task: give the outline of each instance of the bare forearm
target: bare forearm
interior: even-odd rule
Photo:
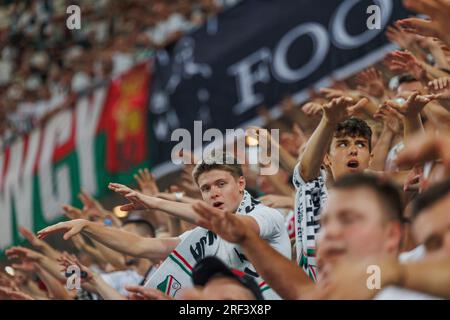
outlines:
[[[41,241],[41,244],[40,244],[38,249],[46,256],[54,260],[57,260],[60,256],[61,254],[44,241]]]
[[[54,277],[49,273],[44,270],[40,270],[38,273],[39,278],[43,281],[46,287],[49,291],[51,298],[61,300],[71,300],[71,298],[69,294],[64,286],[58,279]]]
[[[95,240],[112,249],[127,255],[144,258],[153,259],[165,259],[170,252],[174,249],[179,242],[179,239],[175,238],[166,239],[144,238],[138,236],[132,233],[117,229],[103,226],[92,222],[88,222],[86,227],[83,229],[83,233]]]
[[[104,281],[100,275],[96,274],[95,273],[93,281],[92,281],[97,293],[105,300],[127,300],[127,298],[118,292],[112,287]]]
[[[320,174],[320,170],[322,163],[332,139],[335,129],[335,125],[328,123],[326,119],[323,117],[318,126],[309,140],[300,161],[301,172],[300,173],[301,177],[306,181],[310,181],[316,178]]]
[[[446,258],[441,260],[425,260],[406,264],[402,264],[397,261],[393,263],[388,263],[388,269],[385,273],[389,275],[385,278],[382,278],[383,286],[394,285],[440,297],[450,299],[450,259]]]
[[[110,248],[95,240],[92,240],[93,243],[97,249],[98,253],[103,257],[103,260],[105,260],[118,270],[122,270],[126,267],[125,265],[124,256],[120,253]]]
[[[191,223],[195,224],[199,217],[192,208],[191,204],[173,201],[162,199],[157,199],[156,201],[158,209],[178,218]]]
[[[182,232],[182,228],[180,219],[172,216],[170,217],[169,218],[169,226],[168,231],[169,229],[169,234],[173,237],[175,237],[181,234]]]
[[[246,240],[241,245],[245,252],[246,256],[255,267],[258,273],[268,284],[276,292],[284,299],[290,299],[288,300],[298,299],[314,285],[305,273],[292,261],[280,254],[254,232],[249,232]],[[266,263],[270,260],[270,264]]]
[[[294,192],[294,190],[289,186],[290,184],[283,181],[282,181],[278,175],[268,175],[267,178],[271,183],[277,190],[277,191],[286,196],[292,196],[292,195]]]
[[[278,150],[279,155],[279,159],[282,167],[289,172],[293,171],[297,163],[297,160],[284,148],[271,136],[270,135],[271,142],[270,142],[273,147],[274,151]]]
[[[421,114],[419,114],[415,116],[405,117],[404,122],[404,142],[405,144],[409,144],[411,142],[411,138],[417,133],[421,131],[422,132],[424,132],[424,129],[420,115]]]
[[[385,127],[382,132],[375,147],[373,149],[372,154],[373,156],[370,163],[370,169],[378,171],[384,171],[386,159],[394,136],[394,133],[390,130]]]
[[[55,261],[45,256],[42,256],[38,262],[41,268],[57,279],[62,282],[67,280],[66,279],[62,273],[59,264]]]

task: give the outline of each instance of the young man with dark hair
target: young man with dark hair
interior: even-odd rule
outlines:
[[[399,191],[392,183],[374,175],[360,173],[339,178],[330,190],[328,200],[323,208],[322,217],[322,227],[319,235],[317,256],[320,261],[318,272],[318,286],[326,283],[328,277],[334,272],[334,268],[342,262],[363,260],[373,255],[397,259],[401,237],[401,226],[402,204]],[[239,244],[258,271],[271,287],[284,299],[300,299],[309,298],[316,288],[305,273],[298,269],[296,265],[273,250],[265,243],[259,240],[253,231],[235,219],[233,215],[224,215],[199,209],[198,213],[203,217],[202,223],[227,241]]]
[[[296,189],[295,204],[295,211],[296,217],[295,222],[296,234],[297,260],[299,264],[312,279],[317,280],[316,241],[318,232],[320,228],[320,212],[327,199],[327,182],[335,180],[346,174],[362,172],[369,167],[369,162],[371,158],[371,142],[372,132],[369,126],[362,120],[355,118],[349,118],[361,100],[356,105],[352,98],[341,97],[334,99],[323,107],[323,113],[321,121],[309,140],[299,162],[294,170],[293,183]],[[332,177],[328,177],[325,165],[329,168]]]
[[[417,197],[413,203],[412,212],[413,225],[412,226],[413,235],[417,242],[424,245],[426,253],[425,257],[436,256],[442,256],[450,258],[450,214],[449,210],[450,202],[450,180],[437,184],[429,188],[422,194]]]
[[[155,261],[164,261],[157,271],[149,280],[146,285],[160,290],[171,296],[176,296],[181,287],[192,286],[192,275],[191,268],[197,261],[209,255],[216,256],[222,259],[228,266],[236,268],[257,279],[259,285],[263,286],[269,298],[277,298],[263,282],[240,248],[225,241],[210,231],[201,227],[197,227],[182,234],[178,237],[157,239],[141,237],[131,233],[112,228],[108,228],[86,220],[73,220],[51,226],[39,232],[39,236],[43,237],[54,232],[65,231],[64,237],[65,241],[78,233],[82,233],[115,250],[131,256],[151,259]],[[110,184],[110,189],[122,195],[131,202],[121,207],[122,210],[138,210],[159,209],[191,223],[197,224],[200,216],[194,211],[193,206],[199,206],[204,209],[235,214],[236,218],[266,241],[278,252],[289,259],[291,258],[291,247],[283,217],[278,211],[263,205],[256,200],[245,190],[246,183],[241,167],[233,157],[221,154],[205,160],[194,168],[194,176],[202,195],[204,202],[200,201],[190,204],[166,200],[145,195],[120,184]],[[173,287],[167,285],[172,283]]]

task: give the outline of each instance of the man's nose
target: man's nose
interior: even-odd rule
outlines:
[[[210,195],[212,199],[214,199],[220,196],[221,194],[221,192],[219,188],[215,186],[212,186],[211,189]]]
[[[357,155],[358,153],[358,149],[356,145],[351,145],[349,148],[349,154],[352,155]]]
[[[341,229],[338,223],[332,222],[331,222],[324,226],[321,231],[323,239],[326,240],[333,240],[339,237],[341,233]]]

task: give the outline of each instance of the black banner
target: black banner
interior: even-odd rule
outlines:
[[[258,107],[264,104],[270,108],[289,94],[293,94],[296,101],[300,102],[307,97],[307,88],[316,85],[327,85],[331,75],[338,79],[346,77],[379,60],[387,51],[393,49],[384,35],[386,27],[396,20],[406,17],[408,13],[399,0],[247,0],[214,18],[201,28],[187,35],[170,47],[157,53],[155,61],[150,108],[150,123],[152,131],[151,155],[153,164],[162,164],[170,159],[171,149],[177,142],[170,142],[173,129],[185,128],[193,133],[194,120],[202,120],[203,129],[216,128],[223,132],[227,128],[234,128],[254,118]]]

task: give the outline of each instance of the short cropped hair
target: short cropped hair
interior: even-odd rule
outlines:
[[[390,181],[386,179],[373,174],[363,173],[356,173],[354,174],[349,174],[337,179],[333,185],[333,189],[341,189],[368,188],[376,194],[379,200],[380,205],[385,208],[387,221],[396,221],[403,222],[403,203],[399,189]]]
[[[221,153],[205,158],[199,163],[195,166],[192,173],[194,181],[198,184],[198,179],[201,174],[214,170],[220,170],[229,172],[233,177],[238,178],[243,176],[242,165],[238,164],[236,159],[231,155],[227,153]]]
[[[149,237],[155,237],[156,235],[156,231],[154,226],[148,221],[144,219],[140,218],[129,218],[123,222],[122,226],[124,226],[130,224],[135,224],[137,227],[138,232],[140,236]]]
[[[422,212],[426,209],[432,206],[447,196],[450,196],[450,179],[432,186],[425,191],[421,194],[413,201],[412,206],[412,218],[414,219]]]
[[[335,138],[341,138],[346,136],[357,137],[362,137],[368,140],[369,152],[372,148],[371,141],[372,135],[372,131],[368,124],[364,121],[356,117],[352,117],[338,124],[337,124],[334,135]]]

